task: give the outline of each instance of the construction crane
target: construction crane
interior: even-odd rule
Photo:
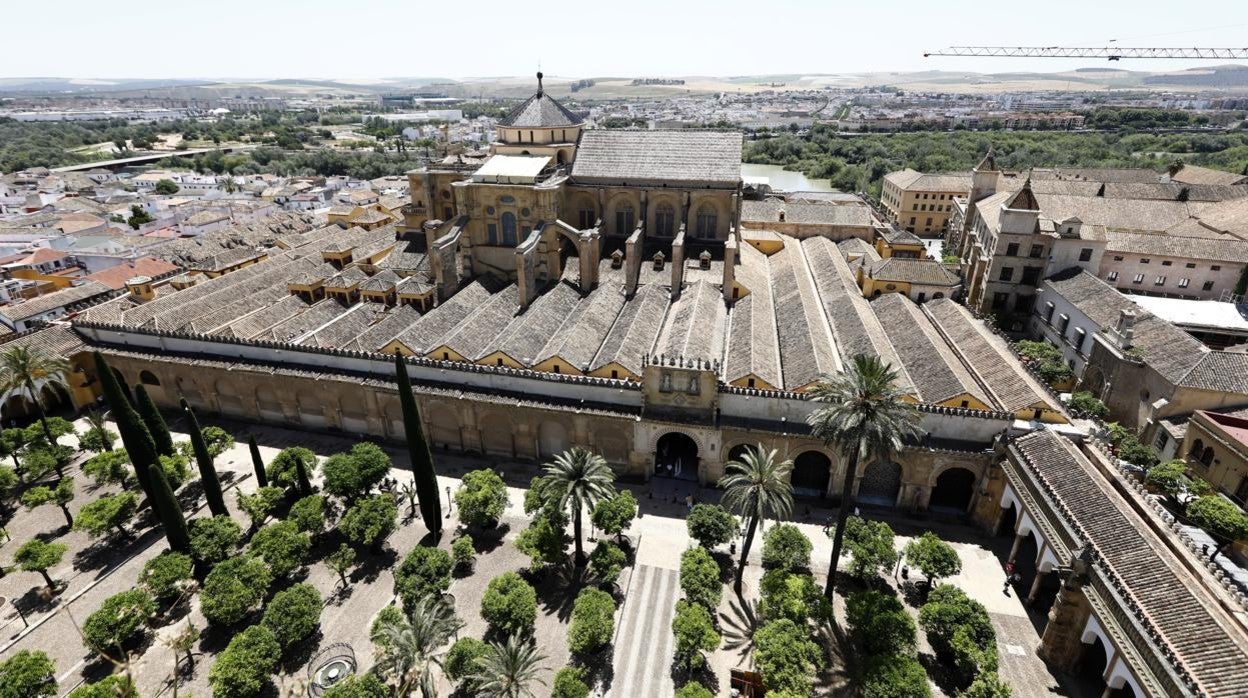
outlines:
[[[923,53],[924,57],[941,56],[964,57],[1035,57],[1058,58],[1104,58],[1110,61],[1118,61],[1124,58],[1159,59],[1248,60],[1248,48],[1192,48],[1170,47],[1134,48],[1113,46],[1103,47],[1055,47],[967,46],[954,46],[938,51]]]

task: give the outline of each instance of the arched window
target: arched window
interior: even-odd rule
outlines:
[[[597,215],[593,204],[587,199],[583,199],[578,202],[577,213],[578,219],[579,230],[587,230],[594,227],[597,222]]]
[[[1202,452],[1203,452],[1204,448],[1203,440],[1198,438],[1194,442],[1189,452],[1189,457],[1195,459],[1199,459]]]
[[[1201,464],[1207,467],[1212,465],[1214,458],[1214,452],[1212,447],[1207,446],[1203,451],[1200,458]]]
[[[717,235],[717,213],[713,206],[709,204],[703,204],[698,210],[696,218],[696,236],[700,238],[715,238]]]
[[[504,212],[501,217],[501,225],[504,245],[514,247],[517,243],[517,223],[516,216],[511,212]]]
[[[632,205],[627,203],[618,206],[615,213],[616,225],[616,234],[621,235],[627,235],[631,234],[635,226],[635,214]]]
[[[675,233],[674,220],[675,210],[670,204],[662,203],[655,208],[655,235],[666,237],[672,237]]]
[[[160,381],[154,374],[147,370],[142,370],[139,375],[140,382],[145,385],[158,386],[160,385]]]

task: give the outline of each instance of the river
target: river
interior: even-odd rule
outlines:
[[[830,184],[830,180],[824,179],[810,179],[800,172],[790,171],[778,165],[752,164],[742,163],[742,176],[746,178],[755,177],[765,177],[769,179],[772,190],[791,191],[810,191],[827,192],[836,191]]]

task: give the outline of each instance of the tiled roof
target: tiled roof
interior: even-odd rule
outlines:
[[[684,130],[617,130],[594,129],[583,132],[572,172],[573,182],[609,183],[661,181],[712,184],[722,186],[736,186],[742,181],[741,168],[742,134],[736,131]]]
[[[584,121],[573,112],[566,108],[543,91],[539,91],[498,121],[498,125],[505,127],[530,128],[553,128],[577,126]]]
[[[1172,181],[1190,184],[1217,185],[1238,185],[1248,182],[1248,176],[1244,175],[1192,165],[1184,164],[1176,171],[1170,175]]]
[[[177,266],[153,257],[145,256],[137,259],[132,263],[126,262],[88,275],[84,278],[104,285],[114,290],[119,290],[125,287],[126,281],[137,276],[144,276],[155,278],[170,274],[178,270]]]
[[[879,319],[907,372],[913,380],[917,395],[922,402],[937,404],[963,394],[969,394],[986,404],[992,403],[953,350],[942,338],[929,319],[916,304],[903,294],[889,292],[871,301],[871,308]]]
[[[93,281],[88,281],[82,284],[62,289],[12,305],[0,307],[0,314],[14,322],[25,320],[57,309],[75,305],[109,293],[112,289]]]
[[[952,287],[960,283],[958,277],[943,266],[940,261],[928,259],[915,259],[890,257],[871,264],[867,271],[870,277],[878,280]]]
[[[405,330],[417,321],[421,315],[419,311],[410,305],[401,305],[391,309],[375,324],[364,330],[350,342],[345,344],[343,348],[372,352],[379,351]]]
[[[788,202],[775,198],[770,198],[759,201],[749,200],[742,202],[741,221],[758,224],[780,223],[783,214],[783,223],[838,226],[867,227],[872,226],[872,217],[870,209],[864,205],[819,203],[815,202]]]

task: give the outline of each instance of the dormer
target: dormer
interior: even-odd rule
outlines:
[[[155,299],[155,293],[153,287],[153,278],[146,276],[137,276],[131,278],[125,282],[125,286],[131,297],[145,302]]]
[[[611,261],[611,268],[616,269],[622,269],[624,257],[622,250],[617,249],[610,254]]]
[[[656,253],[652,258],[653,268],[656,271],[662,271],[665,263],[665,256],[661,251]]]
[[[1030,178],[1028,178],[1021,189],[1002,206],[1000,221],[1000,233],[1027,235],[1034,234],[1037,230],[1040,210],[1038,202],[1032,190]]]

